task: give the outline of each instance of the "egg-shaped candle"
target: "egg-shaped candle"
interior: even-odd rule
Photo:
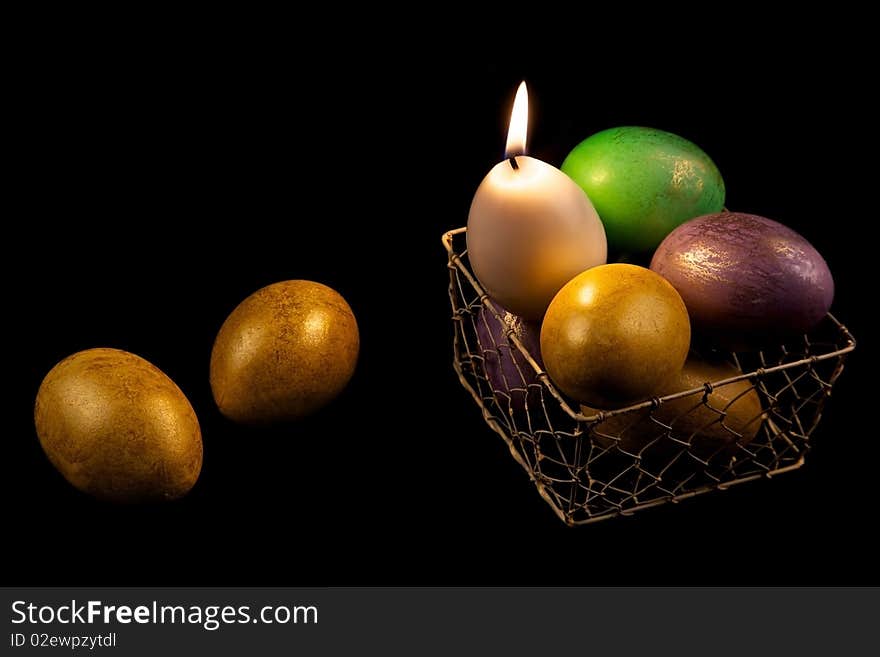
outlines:
[[[495,166],[482,181],[472,201],[467,226],[468,256],[475,275],[488,294],[513,313],[528,319],[540,319],[556,293],[572,278],[586,269],[605,263],[607,255],[605,231],[597,213],[584,191],[560,170],[540,160],[525,155],[528,115],[526,86],[523,82],[517,91],[507,140],[506,159]]]

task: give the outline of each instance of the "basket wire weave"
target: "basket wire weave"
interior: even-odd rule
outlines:
[[[762,478],[768,478],[800,467],[810,447],[810,437],[821,419],[822,409],[856,342],[848,330],[830,314],[812,334],[778,348],[745,354],[727,354],[727,360],[742,374],[619,409],[583,415],[555,386],[512,329],[496,340],[491,331],[478,332],[478,322],[487,322],[486,312],[500,323],[502,311],[488,296],[468,268],[464,239],[466,228],[445,232],[442,239],[448,255],[449,292],[454,330],[454,367],[463,386],[471,393],[487,424],[504,439],[514,459],[524,468],[545,500],[565,524],[576,525],[591,523]],[[760,427],[752,440],[743,440],[735,428],[725,423],[728,407],[755,389],[761,404]],[[712,402],[711,393],[744,380],[752,385],[723,408]],[[681,419],[660,411],[673,401],[682,414],[699,414],[698,429],[684,433],[677,430]],[[516,371],[515,381],[504,375],[504,389],[494,390],[486,368],[489,361],[505,365],[501,372]],[[729,444],[708,450],[700,434],[716,422],[715,432],[729,433]]]

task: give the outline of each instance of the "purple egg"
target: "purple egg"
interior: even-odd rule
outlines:
[[[501,310],[500,319],[483,305],[475,316],[477,335],[484,362],[484,367],[490,386],[503,406],[509,398],[512,408],[521,407],[525,403],[528,386],[540,383],[534,368],[529,364],[522,352],[508,340],[508,330],[518,338],[534,360],[543,368],[540,352],[540,322],[526,320],[503,309],[496,302],[495,306]]]
[[[826,262],[811,244],[796,232],[779,223],[757,215],[725,212],[695,218],[674,229],[657,248],[651,263],[651,269],[663,276],[675,287],[686,304],[693,327],[718,345],[733,349],[757,346],[807,332],[821,320],[830,308],[834,293],[833,279]]]

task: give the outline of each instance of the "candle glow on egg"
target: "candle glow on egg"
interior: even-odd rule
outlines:
[[[604,228],[592,204],[580,187],[558,169],[538,159],[525,155],[528,120],[528,96],[524,81],[518,89],[512,111],[506,147],[506,159],[495,165],[481,183],[472,201],[467,228],[468,255],[475,275],[490,296],[510,312],[528,319],[540,319],[556,292],[576,274],[606,261],[607,249]]]

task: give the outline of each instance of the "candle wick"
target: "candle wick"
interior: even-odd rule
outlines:
[[[509,158],[509,162],[511,166],[514,170],[518,170],[519,166],[516,160],[515,156]]]

